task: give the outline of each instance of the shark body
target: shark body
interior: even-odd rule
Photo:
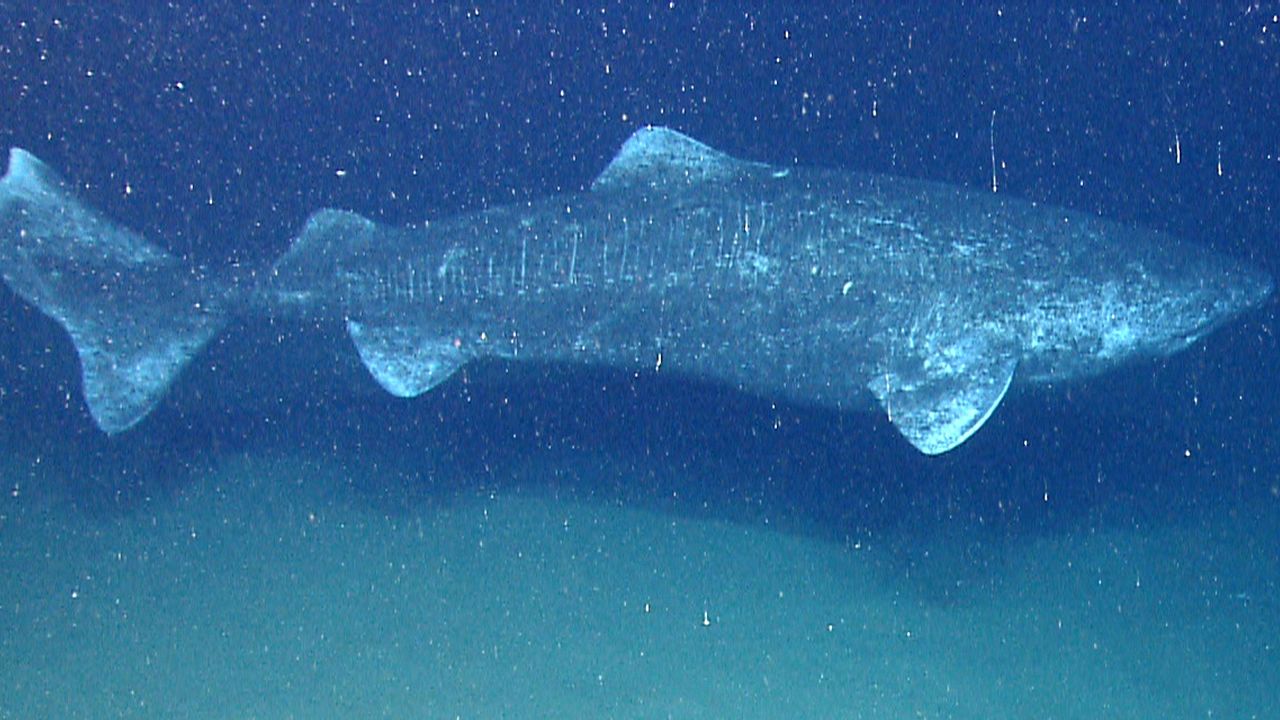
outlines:
[[[312,216],[285,255],[253,282],[217,282],[79,203],[62,180],[30,154],[15,149],[0,187],[0,275],[18,294],[66,327],[80,356],[85,396],[93,418],[106,433],[126,430],[147,414],[185,363],[236,313],[342,318],[365,366],[386,390],[406,398],[426,392],[473,358],[492,356],[668,370],[708,378],[760,395],[855,410],[880,408],[908,441],[925,454],[939,454],[962,444],[991,416],[1014,380],[1035,383],[1089,376],[1135,358],[1174,353],[1272,293],[1269,276],[1243,263],[1159,233],[1117,224],[1079,213],[923,181],[827,169],[783,168],[735,159],[669,129],[647,127],[635,133],[588,190],[403,228],[385,227],[347,211],[323,210]]]

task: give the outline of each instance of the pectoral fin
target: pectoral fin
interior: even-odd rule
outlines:
[[[959,352],[939,352],[931,355],[913,358],[893,365],[868,382],[868,386],[888,415],[892,424],[912,445],[925,454],[937,455],[958,447],[985,424],[1005,396],[1012,382],[1017,363],[1014,356]]]

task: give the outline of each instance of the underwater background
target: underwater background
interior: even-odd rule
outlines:
[[[77,358],[63,330],[0,285],[0,718],[198,717],[1021,718],[1280,717],[1280,404],[1275,299],[1182,353],[1053,390],[1015,389],[983,429],[953,453],[922,457],[880,416],[794,406],[673,375],[481,362],[411,402],[387,396],[365,373],[340,329],[244,322],[223,332],[188,368],[156,411],[130,432],[108,438],[93,425],[80,396]],[[739,158],[890,173],[989,190],[995,161],[999,192],[1169,232],[1280,271],[1280,6],[1248,3],[1016,8],[992,3],[679,3],[486,3],[0,2],[0,148],[24,147],[67,176],[88,203],[168,250],[212,267],[269,264],[318,207],[348,208],[384,223],[405,224],[584,188],[637,127],[665,124]]]

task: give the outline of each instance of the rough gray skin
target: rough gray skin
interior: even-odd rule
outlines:
[[[1014,379],[1039,382],[1092,375],[1127,359],[1175,352],[1272,292],[1268,276],[1235,261],[1162,235],[1067,211],[921,181],[831,170],[785,169],[736,160],[670,130],[649,127],[636,133],[587,192],[494,209],[408,229],[384,228],[349,212],[317,212],[267,278],[242,295],[196,283],[153,280],[144,284],[162,300],[146,315],[147,336],[129,373],[103,371],[114,344],[101,342],[102,322],[85,322],[66,306],[97,307],[96,317],[137,317],[136,300],[102,299],[80,285],[62,292],[75,302],[61,302],[38,281],[51,262],[83,271],[86,242],[117,249],[116,267],[92,269],[121,276],[177,262],[81,208],[35,159],[16,150],[0,190],[0,271],[16,291],[67,326],[80,350],[89,405],[105,431],[123,430],[146,414],[185,359],[219,328],[224,306],[277,314],[342,316],[362,359],[382,386],[401,397],[425,393],[470,359],[487,356],[593,363],[714,378],[749,392],[847,408],[870,408],[874,399],[908,440],[924,453],[939,454],[962,443],[988,419]],[[117,336],[140,323],[130,320],[111,330]],[[187,320],[155,318],[157,307]]]

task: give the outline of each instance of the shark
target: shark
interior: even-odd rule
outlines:
[[[931,456],[959,447],[988,421],[1014,383],[1045,384],[1093,376],[1125,363],[1175,353],[1272,295],[1272,277],[1246,262],[1165,234],[1007,196],[920,180],[836,169],[777,166],[735,158],[669,128],[645,127],[636,131],[597,178],[581,191],[466,213],[409,227],[385,226],[352,212],[325,208],[311,215],[281,258],[249,275],[220,274],[191,263],[95,211],[54,171],[25,150],[13,149],[0,186],[0,275],[13,291],[66,329],[79,356],[83,394],[92,419],[106,434],[126,431],[150,413],[183,367],[232,319],[248,315],[340,321],[372,378],[394,396],[415,397],[439,385],[468,362],[481,358],[577,363],[680,373],[762,396],[853,411],[878,409],[912,446]]]

